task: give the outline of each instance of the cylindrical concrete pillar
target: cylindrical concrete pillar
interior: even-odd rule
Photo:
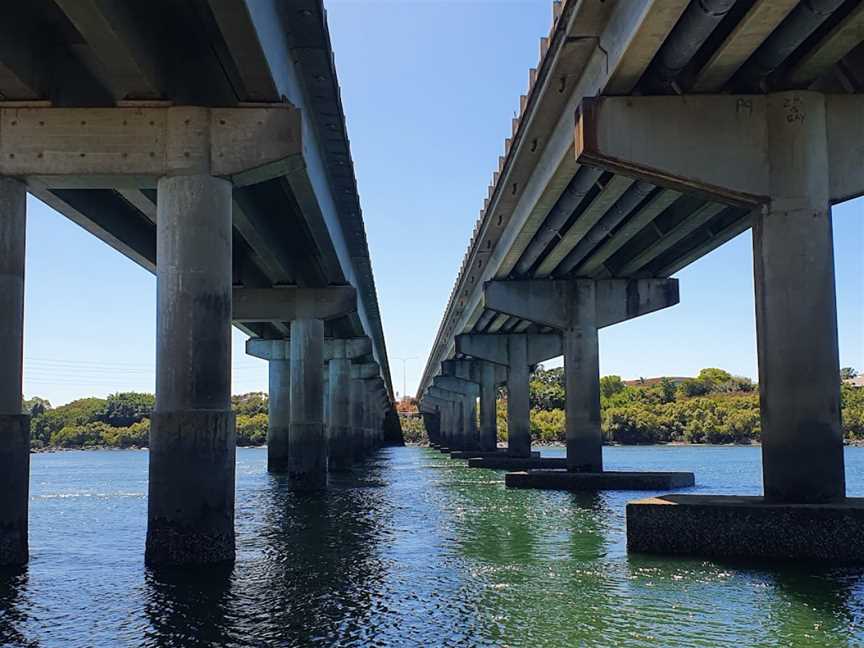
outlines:
[[[232,187],[228,181],[203,175],[162,178],[158,184],[157,217],[157,327],[156,406],[151,418],[148,514],[146,561],[151,565],[207,563],[234,560],[235,550],[234,532],[235,426],[230,404],[232,246],[231,219]]]
[[[351,379],[351,431],[350,444],[352,452],[355,457],[361,456],[363,452],[363,444],[365,408],[365,394],[366,388],[364,379]]]
[[[323,418],[323,366],[324,322],[318,319],[298,319],[291,322],[291,409],[289,475],[291,487],[297,490],[317,490],[327,486],[327,446]]]
[[[21,182],[7,178],[0,178],[0,567],[25,564],[29,559],[28,540],[29,459],[30,444],[29,416],[22,414],[23,336],[26,217],[26,188]]]
[[[598,472],[603,471],[601,421],[600,416],[599,353],[598,330],[596,324],[596,284],[592,281],[579,281],[577,298],[574,305],[577,310],[575,318],[577,325],[563,332],[565,387],[565,420],[567,468],[571,471]]]
[[[495,369],[490,362],[481,362],[480,367],[481,375],[479,408],[480,426],[480,435],[479,450],[486,452],[491,452],[497,450],[497,423],[496,400]]]
[[[839,363],[831,211],[830,207],[825,103],[823,94],[808,92],[786,92],[768,96],[768,129],[771,202],[766,210],[753,212],[753,238],[764,488],[766,500],[795,503],[839,501],[845,497],[844,453],[840,414]]]
[[[268,432],[267,436],[268,450],[268,471],[276,473],[287,472],[290,453],[289,447],[290,429],[290,360],[276,359],[269,362]]]
[[[328,442],[329,450],[329,470],[334,471],[344,471],[350,469],[354,459],[354,449],[351,442],[352,433],[351,422],[351,361],[347,358],[334,358],[329,361],[329,410],[330,414]]]
[[[465,414],[464,427],[464,436],[463,445],[465,450],[475,450],[479,447],[477,416],[477,403],[475,395],[466,395],[463,397]]]
[[[508,361],[509,365],[508,378],[508,410],[507,414],[508,426],[508,455],[522,457],[529,457],[531,452],[530,408],[529,391],[529,370],[527,352],[527,338],[523,335],[511,335],[508,339]]]

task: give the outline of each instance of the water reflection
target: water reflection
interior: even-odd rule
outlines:
[[[28,639],[25,634],[25,627],[28,621],[28,611],[29,605],[25,594],[28,582],[28,573],[26,568],[0,568],[0,646],[19,646],[27,648],[39,646],[38,641]]]

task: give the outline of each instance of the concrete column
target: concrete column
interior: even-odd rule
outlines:
[[[232,188],[230,182],[204,175],[165,177],[158,182],[157,227],[157,331],[156,404],[151,421],[146,562],[151,565],[206,563],[234,560],[235,550],[234,532],[235,424],[230,402],[232,280],[231,221]]]
[[[268,471],[276,473],[288,472],[290,425],[290,360],[280,359],[270,359],[269,364],[268,432],[267,438],[268,448]]]
[[[359,457],[363,452],[364,421],[365,413],[365,394],[366,388],[364,379],[351,379],[350,387],[351,393],[351,434],[350,445],[353,454]]]
[[[329,361],[329,421],[328,425],[329,467],[330,471],[342,471],[350,469],[354,459],[354,449],[351,442],[352,433],[351,424],[351,360],[347,358],[334,358]]]
[[[29,463],[30,438],[29,416],[22,414],[23,325],[26,221],[26,188],[19,181],[0,177],[0,567],[25,564],[29,559],[28,538]]]
[[[563,330],[563,340],[566,400],[566,423],[567,467],[569,471],[598,472],[603,471],[601,422],[600,415],[599,352],[596,299],[596,283],[592,281],[581,281],[576,283],[577,295],[573,303],[575,325]]]
[[[497,447],[497,422],[496,399],[495,368],[491,363],[483,362],[480,366],[481,375],[480,392],[480,432],[479,449],[486,452],[495,451]]]
[[[831,212],[830,208],[825,103],[823,95],[809,92],[789,92],[768,96],[768,148],[772,202],[764,212],[754,214],[753,237],[760,396],[762,425],[763,480],[766,499],[778,502],[800,503],[840,501],[845,497],[844,457],[840,413],[838,344]]]
[[[477,420],[477,399],[473,396],[467,395],[463,397],[465,404],[465,439],[464,444],[466,450],[476,450],[479,446],[479,434]]]
[[[507,413],[508,425],[508,455],[529,458],[531,450],[529,385],[529,367],[527,353],[527,337],[518,335],[511,335],[508,340],[509,365],[508,370],[508,409]]]
[[[327,448],[323,417],[323,364],[324,322],[319,319],[296,319],[291,322],[291,345],[290,349],[291,377],[291,408],[289,472],[291,487],[296,490],[317,490],[327,486]]]

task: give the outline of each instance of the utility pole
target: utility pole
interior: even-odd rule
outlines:
[[[394,357],[393,359],[401,361],[403,366],[403,387],[402,398],[404,399],[406,396],[406,390],[407,380],[406,376],[407,374],[406,369],[406,365],[407,361],[416,360],[419,358],[415,357]]]

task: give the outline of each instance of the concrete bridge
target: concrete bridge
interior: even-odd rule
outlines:
[[[800,558],[864,559],[857,538],[864,529],[864,504],[845,497],[831,216],[831,205],[864,194],[864,3],[853,0],[634,0],[611,2],[566,1],[555,4],[554,20],[528,84],[447,306],[417,395],[436,444],[477,456],[470,465],[530,469],[506,476],[509,486],[574,489],[670,489],[694,483],[688,473],[610,473],[602,468],[597,329],[679,303],[677,272],[747,229],[752,228],[765,497],[731,498],[678,495],[630,503],[627,514],[629,547],[639,551]],[[531,456],[528,398],[529,367],[562,354],[565,368],[567,457],[564,468]],[[494,390],[503,382],[508,390],[508,448],[503,457],[495,448]],[[473,427],[476,394],[480,393],[479,433]]]
[[[269,470],[286,473],[295,490],[324,488],[328,471],[343,470],[382,443],[385,427],[399,437],[385,343],[326,21],[320,0],[233,0],[118,2],[107,0],[34,0],[0,5],[0,565],[27,562],[29,421],[21,412],[26,192],[31,193],[151,272],[157,277],[156,407],[152,417],[146,559],[152,565],[226,561],[234,559],[234,417],[230,409],[230,325],[249,333],[248,353],[270,361]]]

